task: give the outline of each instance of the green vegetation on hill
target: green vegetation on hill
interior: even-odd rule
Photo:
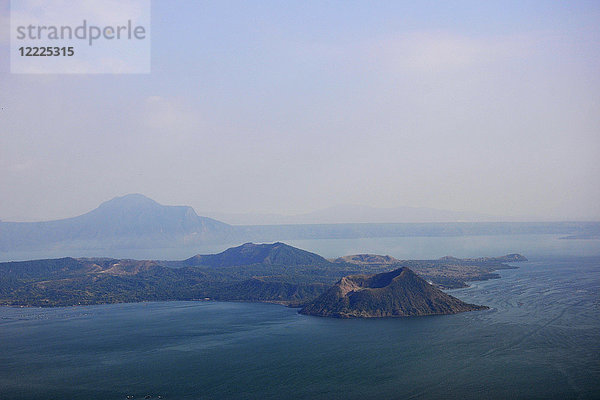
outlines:
[[[60,306],[127,302],[204,299],[277,302],[284,304],[303,304],[321,295],[338,280],[347,275],[370,274],[391,271],[395,266],[395,262],[408,263],[426,270],[431,265],[437,266],[449,264],[473,272],[474,277],[483,268],[508,267],[496,261],[483,260],[447,260],[442,263],[417,261],[400,261],[382,264],[356,263],[341,261],[331,262],[315,254],[277,242],[273,244],[245,244],[214,255],[199,255],[183,261],[145,261],[103,258],[69,258],[0,263],[0,305],[31,306]]]
[[[256,264],[296,266],[309,265],[326,265],[330,263],[327,260],[316,254],[293,247],[280,242],[272,244],[259,244],[247,243],[240,246],[228,249],[221,253],[208,255],[197,255],[181,262],[177,263],[172,263],[173,266],[181,265],[190,266],[208,266],[217,267],[240,266]]]

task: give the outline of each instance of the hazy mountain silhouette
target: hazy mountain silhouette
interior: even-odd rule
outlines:
[[[194,248],[200,245],[230,244],[248,242],[269,242],[300,239],[349,238],[416,236],[502,235],[511,234],[560,234],[569,237],[597,237],[600,231],[600,222],[519,223],[473,222],[334,224],[338,215],[334,211],[311,214],[312,221],[322,221],[318,224],[234,226],[209,218],[200,216],[189,206],[164,206],[140,194],[131,194],[104,202],[98,208],[77,217],[45,222],[0,222],[0,259],[6,260],[65,256],[73,250],[85,255],[92,250],[97,254],[125,257],[140,257],[140,250],[176,250],[183,257],[193,254]],[[351,212],[358,218],[372,219],[369,214],[352,207],[343,212]],[[162,257],[141,255],[149,258]]]
[[[76,248],[100,248],[178,245],[182,245],[190,242],[215,239],[230,234],[230,226],[210,218],[198,216],[192,208],[187,206],[164,206],[140,194],[130,194],[104,202],[97,208],[85,214],[72,218],[41,222],[0,222],[0,249],[39,248],[57,247]]]

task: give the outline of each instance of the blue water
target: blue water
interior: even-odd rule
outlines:
[[[600,256],[600,239],[560,239],[565,235],[545,234],[525,234],[523,235],[497,235],[430,237],[398,237],[376,238],[342,239],[297,240],[287,241],[290,245],[314,252],[328,258],[351,254],[369,253],[390,255],[399,259],[433,259],[449,255],[462,258],[489,256],[498,256],[513,253],[520,253],[525,255],[529,258],[538,258],[552,256]]]
[[[514,235],[490,235],[434,237],[421,236],[417,237],[389,237],[375,238],[286,240],[287,244],[313,252],[328,258],[338,257],[351,254],[367,253],[386,254],[401,259],[431,259],[449,255],[461,258],[504,255],[510,253],[524,253],[527,257],[560,256],[600,256],[600,239],[583,239],[565,240],[560,238],[566,235],[546,234],[516,234]],[[228,248],[242,244],[241,241],[221,244],[209,244],[193,247],[137,249],[114,249],[66,250],[60,249],[41,251],[13,251],[0,253],[0,262],[65,257],[103,257],[168,260],[178,260],[185,259],[197,254],[209,254],[221,252]]]
[[[0,307],[0,399],[124,399],[128,394],[142,399],[146,394],[167,399],[427,399],[434,398],[457,399],[589,399],[600,398],[600,257],[552,257],[519,264],[520,269],[500,271],[501,279],[475,283],[469,288],[450,292],[465,301],[491,306],[491,310],[454,315],[399,319],[361,320],[338,320],[299,315],[297,310],[269,304],[201,302],[167,302],[42,309]]]

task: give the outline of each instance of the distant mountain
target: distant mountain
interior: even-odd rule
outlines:
[[[410,207],[406,206],[389,208],[381,208],[359,205],[339,205],[308,213],[295,215],[224,213],[206,213],[213,217],[234,225],[265,225],[288,224],[326,224],[349,223],[418,223],[441,222],[488,222],[510,220],[511,218],[474,213],[461,212],[423,207]]]
[[[516,223],[482,222],[394,223],[356,223],[340,224],[334,223],[283,225],[232,226],[207,217],[198,216],[192,208],[187,206],[164,206],[140,194],[132,194],[107,201],[94,210],[73,218],[42,222],[0,222],[0,260],[61,257],[75,253],[89,255],[106,255],[116,257],[154,258],[179,257],[186,257],[197,252],[199,247],[213,248],[217,245],[227,245],[246,242],[268,242],[307,239],[333,239],[392,237],[538,234],[585,235],[600,236],[600,222]],[[366,215],[355,209],[355,215]]]
[[[41,222],[0,222],[0,250],[59,248],[128,248],[176,245],[182,245],[199,241],[214,240],[228,235],[231,231],[231,226],[210,218],[198,216],[190,206],[164,206],[140,194],[131,194],[104,202],[98,208],[80,216],[60,220]]]
[[[390,272],[371,275],[356,275],[344,277],[322,295],[302,308],[299,313],[311,315],[343,318],[362,317],[397,317],[451,314],[462,312],[486,309],[488,307],[469,304],[445,293],[425,281],[408,268],[404,267]]]
[[[330,262],[318,255],[307,251],[296,248],[280,242],[272,244],[261,244],[247,243],[240,246],[228,249],[221,253],[208,255],[197,255],[188,259],[183,261],[182,264],[188,266],[209,266],[216,267],[241,266],[258,264],[295,266],[304,265],[326,265]]]

